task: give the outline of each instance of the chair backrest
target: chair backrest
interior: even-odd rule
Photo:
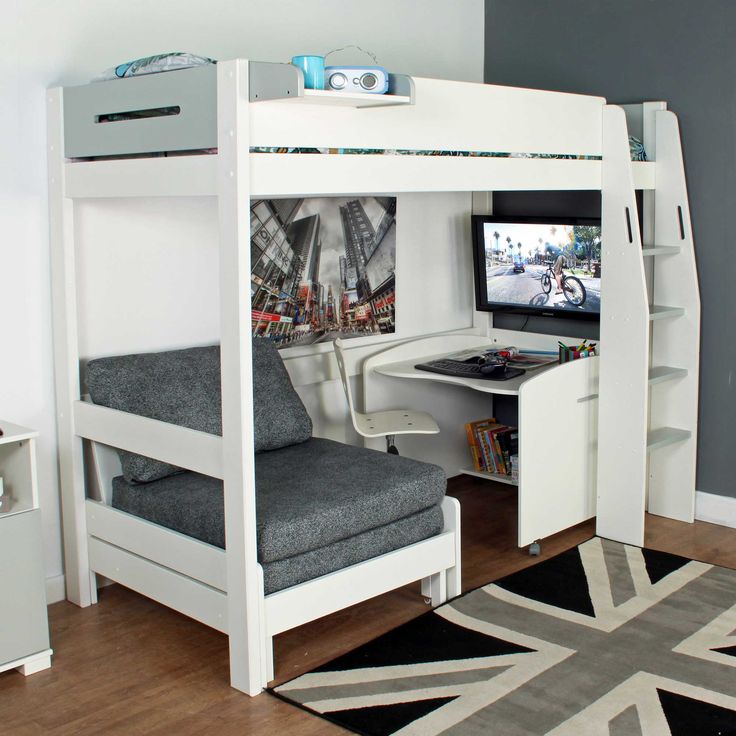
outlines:
[[[349,377],[345,363],[344,346],[342,339],[338,338],[334,340],[334,350],[344,391],[348,404],[352,422],[357,431],[359,431],[356,421],[354,404],[350,387]]]

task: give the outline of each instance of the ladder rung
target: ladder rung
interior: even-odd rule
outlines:
[[[648,384],[652,385],[670,380],[687,376],[688,372],[687,369],[668,366],[657,366],[649,369],[648,376]],[[582,403],[599,399],[599,393],[593,393],[577,399],[577,403]]]
[[[689,430],[685,430],[669,427],[664,427],[649,431],[647,438],[647,452],[661,448],[674,443],[682,442],[690,438],[692,434]]]
[[[681,251],[681,246],[668,246],[654,245],[652,246],[644,246],[642,249],[642,255],[645,256],[674,255]]]
[[[658,305],[650,305],[649,310],[649,319],[653,320],[678,317],[685,315],[685,309],[682,307],[677,307]]]
[[[648,380],[650,385],[678,378],[682,378],[688,375],[687,369],[668,366],[656,366],[650,368]]]

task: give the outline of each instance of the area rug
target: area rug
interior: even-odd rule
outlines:
[[[594,538],[578,547],[467,594],[393,630],[371,642],[271,691],[280,697],[359,734],[369,735],[550,736],[723,736],[736,733],[736,571],[654,551]]]

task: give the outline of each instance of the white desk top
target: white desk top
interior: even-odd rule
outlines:
[[[559,363],[554,363],[548,366],[531,370],[518,377],[503,381],[498,381],[482,378],[469,378],[439,374],[415,369],[415,365],[435,359],[446,357],[446,353],[430,356],[418,357],[407,360],[375,366],[375,372],[382,375],[399,378],[411,378],[458,385],[463,386],[486,393],[508,395],[518,395],[522,384],[552,368],[558,367]],[[481,348],[486,348],[489,346],[484,344]]]

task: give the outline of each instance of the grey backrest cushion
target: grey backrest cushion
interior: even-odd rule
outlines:
[[[213,434],[222,434],[220,378],[220,352],[218,346],[197,348],[95,359],[88,363],[86,376],[89,393],[94,403],[139,415]],[[310,418],[292,385],[282,360],[275,348],[261,340],[253,340],[253,377],[256,453],[305,441],[311,437],[312,426]],[[150,482],[180,471],[178,467],[120,449],[119,453],[124,476],[128,482]]]
[[[300,398],[294,389],[285,366],[277,350],[268,341],[255,339],[253,343],[253,393],[255,436],[254,440],[256,452],[268,451],[303,442],[311,438],[312,431],[312,422]]]

